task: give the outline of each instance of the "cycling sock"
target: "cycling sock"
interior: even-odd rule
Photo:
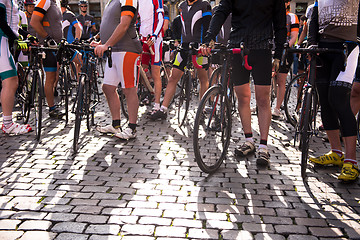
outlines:
[[[340,150],[336,149],[332,149],[332,152],[337,153],[339,157],[342,157],[343,156],[343,152]]]
[[[168,108],[163,105],[162,105],[160,109],[162,112],[167,112]]]
[[[262,139],[260,140],[259,149],[263,148],[267,148],[267,140]]]
[[[49,107],[49,111],[52,111],[56,109],[56,106],[55,105],[51,107]]]
[[[346,159],[345,158],[344,163],[350,162],[348,163],[351,163],[356,166],[358,166],[357,161],[358,160],[350,159]]]
[[[10,116],[3,116],[3,124],[5,128],[9,128],[12,124],[13,123],[12,119],[12,115],[8,115]]]
[[[250,142],[254,143],[252,142],[254,142],[253,138],[253,134],[251,133],[247,133],[243,134],[245,135],[245,141]]]
[[[130,129],[132,129],[134,132],[136,130],[137,124],[131,123],[128,124],[128,125]]]
[[[120,128],[121,124],[121,123],[120,119],[114,119],[116,120],[112,120],[112,125],[115,129]]]
[[[154,105],[153,109],[158,110],[160,109],[160,103],[154,103]]]

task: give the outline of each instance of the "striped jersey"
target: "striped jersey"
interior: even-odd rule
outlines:
[[[73,12],[66,10],[63,14],[62,28],[63,30],[64,36],[66,39],[68,43],[72,43],[75,39],[75,29],[74,25],[78,23],[79,23],[76,17]]]
[[[295,31],[298,32],[299,32],[299,21],[297,15],[288,11],[287,11],[286,15],[286,19],[287,37],[288,42],[290,39],[291,33]]]
[[[35,8],[33,14],[34,15],[40,16],[42,19],[42,24],[44,29],[50,37],[54,39],[55,41],[59,43],[63,36],[62,27],[62,14],[60,6],[60,0],[38,0],[35,5]],[[37,33],[38,40],[39,38],[40,43],[44,43],[44,38],[43,38],[38,34]]]
[[[139,0],[139,7],[138,11],[140,18],[140,28],[139,32],[141,36],[146,37],[149,35],[162,36],[163,36],[163,32],[162,29],[164,21],[164,16],[163,1],[161,0]]]
[[[206,32],[210,22],[212,13],[210,4],[207,1],[199,0],[188,6],[187,0],[180,3],[179,8],[181,18],[182,26],[182,43],[188,43],[193,42],[202,43],[203,36]],[[206,21],[208,21],[206,24],[204,20],[206,16],[209,16]]]

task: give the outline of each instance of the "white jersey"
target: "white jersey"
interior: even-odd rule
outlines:
[[[140,28],[139,32],[141,36],[146,37],[149,35],[155,35],[156,37],[160,35],[163,36],[162,29],[164,21],[164,16],[163,1],[161,0],[139,0],[139,8],[140,24]]]
[[[17,37],[19,34],[18,35],[19,23],[19,14],[17,0],[0,0],[0,7],[1,7],[6,9],[6,13],[7,23]],[[1,36],[5,36],[5,35],[0,29],[0,34]]]

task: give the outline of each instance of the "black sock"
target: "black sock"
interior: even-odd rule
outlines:
[[[131,123],[128,124],[129,128],[131,128],[134,132],[136,130],[137,124]]]
[[[112,120],[112,126],[115,128],[120,128],[121,124],[120,119],[114,119],[116,120]]]
[[[267,140],[265,140],[261,139],[260,142],[260,144],[265,145],[267,145]]]

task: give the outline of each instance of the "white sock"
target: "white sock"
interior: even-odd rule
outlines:
[[[10,116],[3,116],[3,123],[5,128],[9,128],[12,124],[13,123],[12,120],[12,115],[8,115]]]
[[[160,109],[160,110],[164,112],[164,113],[167,112],[168,108],[163,105],[162,105]]]

